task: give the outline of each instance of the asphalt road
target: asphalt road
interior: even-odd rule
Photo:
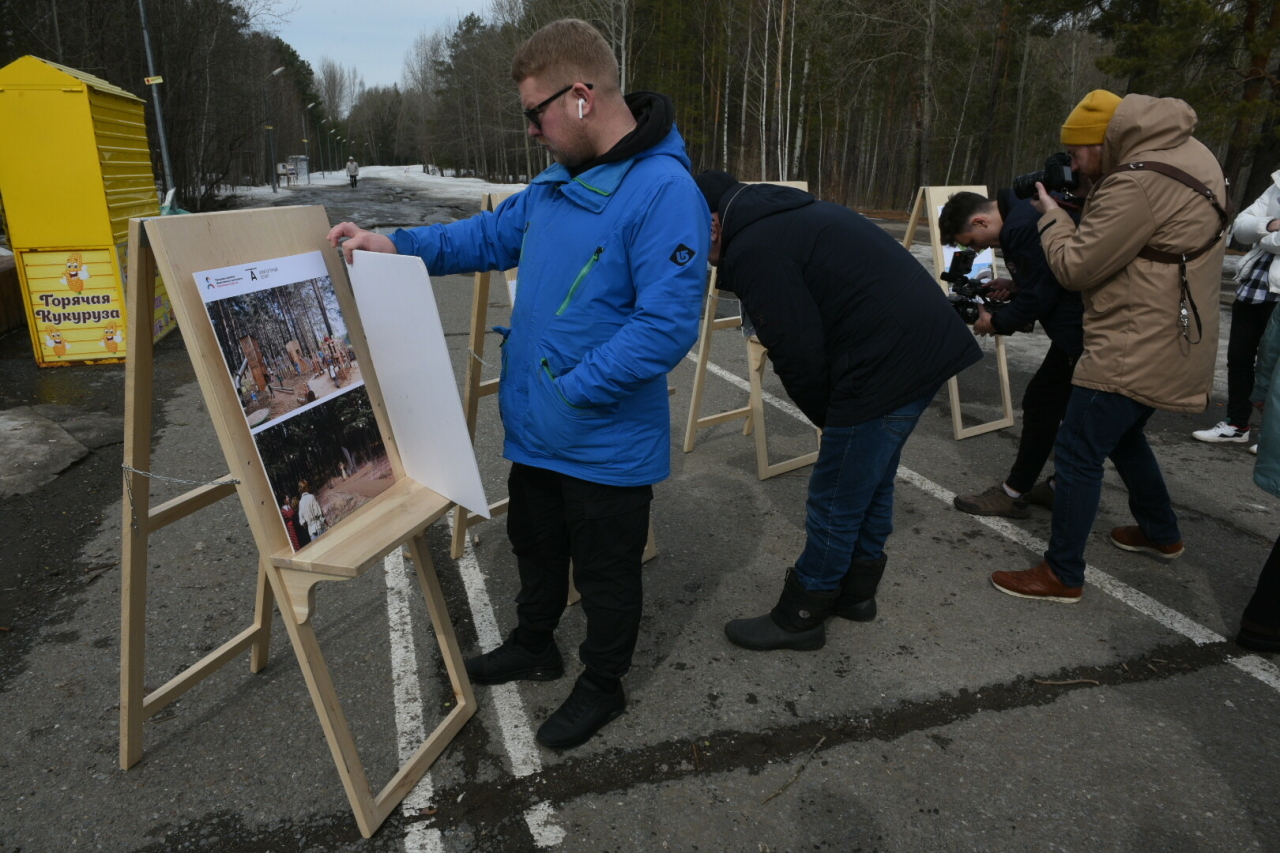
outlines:
[[[1280,851],[1280,671],[1228,642],[1280,522],[1280,502],[1254,487],[1245,446],[1199,444],[1188,434],[1219,419],[1222,399],[1205,415],[1155,414],[1148,429],[1179,513],[1188,554],[1169,566],[1109,546],[1106,531],[1128,521],[1125,490],[1110,470],[1087,558],[1094,570],[1082,603],[1071,607],[1013,599],[990,588],[989,571],[1033,565],[1050,517],[989,524],[951,509],[950,494],[979,492],[1008,472],[1019,427],[955,442],[946,394],[940,394],[905,449],[879,619],[870,625],[833,621],[821,652],[754,654],[730,646],[721,629],[727,619],[767,611],[802,544],[806,469],[759,482],[752,442],[733,423],[703,431],[692,454],[680,450],[693,373],[689,360],[672,372],[673,477],[656,489],[654,516],[660,555],[646,566],[646,613],[631,675],[628,712],[581,749],[559,754],[535,746],[531,732],[562,701],[579,669],[573,650],[584,634],[580,610],[569,609],[558,634],[570,671],[558,682],[476,689],[481,708],[407,802],[371,841],[360,839],[284,630],[274,632],[271,666],[254,676],[240,658],[146,724],[146,757],[129,772],[116,767],[119,634],[119,444],[101,444],[33,492],[0,500],[0,629],[0,853],[43,851],[690,851]],[[451,698],[423,604],[403,592],[404,567],[393,560],[386,570],[318,588],[318,632],[372,781],[386,781],[416,729],[442,717]],[[154,687],[250,622],[256,557],[239,505],[227,500],[167,529],[152,542],[147,685]],[[492,521],[460,562],[448,559],[446,526],[432,527],[428,540],[465,652],[487,649],[512,627],[516,575],[501,521]],[[226,470],[178,335],[159,346],[153,471],[186,479],[216,478]],[[118,366],[36,371],[21,333],[0,339],[0,410],[51,403],[118,418],[123,372]],[[360,186],[285,190],[275,202],[326,204],[330,218],[389,226],[463,216],[476,206],[375,179]],[[741,406],[747,362],[739,335],[717,332],[703,413]],[[434,283],[458,377],[465,363],[471,279],[451,276]],[[775,461],[813,448],[813,430],[792,415],[772,375],[767,421]],[[483,402],[477,453],[491,500],[505,493],[496,401]],[[999,409],[993,356],[961,377],[967,421],[991,420]],[[1015,402],[1047,345],[1039,332],[1007,341]],[[490,325],[506,319],[505,295],[494,289]]]

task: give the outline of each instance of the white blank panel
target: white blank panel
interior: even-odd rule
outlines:
[[[375,370],[406,474],[431,490],[488,519],[490,515],[453,372],[429,276],[422,260],[417,257],[357,251],[347,268]]]

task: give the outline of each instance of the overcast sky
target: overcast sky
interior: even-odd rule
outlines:
[[[341,0],[295,0],[296,9],[276,32],[317,71],[322,57],[327,57],[347,67],[356,67],[367,86],[387,86],[400,83],[405,55],[419,33],[451,25],[470,12],[484,13],[488,0]]]

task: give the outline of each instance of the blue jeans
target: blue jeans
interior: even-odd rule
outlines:
[[[1157,545],[1169,545],[1181,541],[1176,516],[1157,460],[1146,439],[1143,428],[1155,410],[1123,395],[1075,386],[1054,447],[1056,476],[1051,538],[1044,559],[1067,588],[1083,585],[1085,569],[1084,549],[1099,507],[1105,459],[1110,457],[1129,492],[1129,509],[1145,536]]]
[[[794,568],[801,585],[809,591],[838,590],[852,560],[878,560],[883,554],[883,547],[892,531],[892,517],[894,482],[903,446],[935,394],[936,390],[882,417],[849,427],[830,427],[823,431],[819,455],[811,476],[807,498],[806,545]]]

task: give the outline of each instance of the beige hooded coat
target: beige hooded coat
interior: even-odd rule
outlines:
[[[1198,338],[1194,316],[1190,318],[1190,342],[1181,334],[1179,265],[1160,263],[1137,257],[1144,246],[1170,253],[1186,253],[1201,249],[1220,228],[1220,219],[1209,202],[1177,180],[1152,171],[1116,173],[1094,187],[1086,202],[1078,228],[1063,210],[1051,210],[1040,219],[1042,245],[1052,271],[1064,288],[1081,291],[1084,304],[1084,351],[1073,374],[1074,385],[1125,395],[1147,406],[1177,412],[1204,412],[1209,402],[1218,345],[1219,294],[1226,239],[1187,265],[1187,279],[1204,328]],[[1108,126],[1102,146],[1102,172],[1130,162],[1159,161],[1177,167],[1206,184],[1220,200],[1226,198],[1223,172],[1212,152],[1192,136],[1198,120],[1194,111],[1182,100],[1128,94],[1120,103]]]

